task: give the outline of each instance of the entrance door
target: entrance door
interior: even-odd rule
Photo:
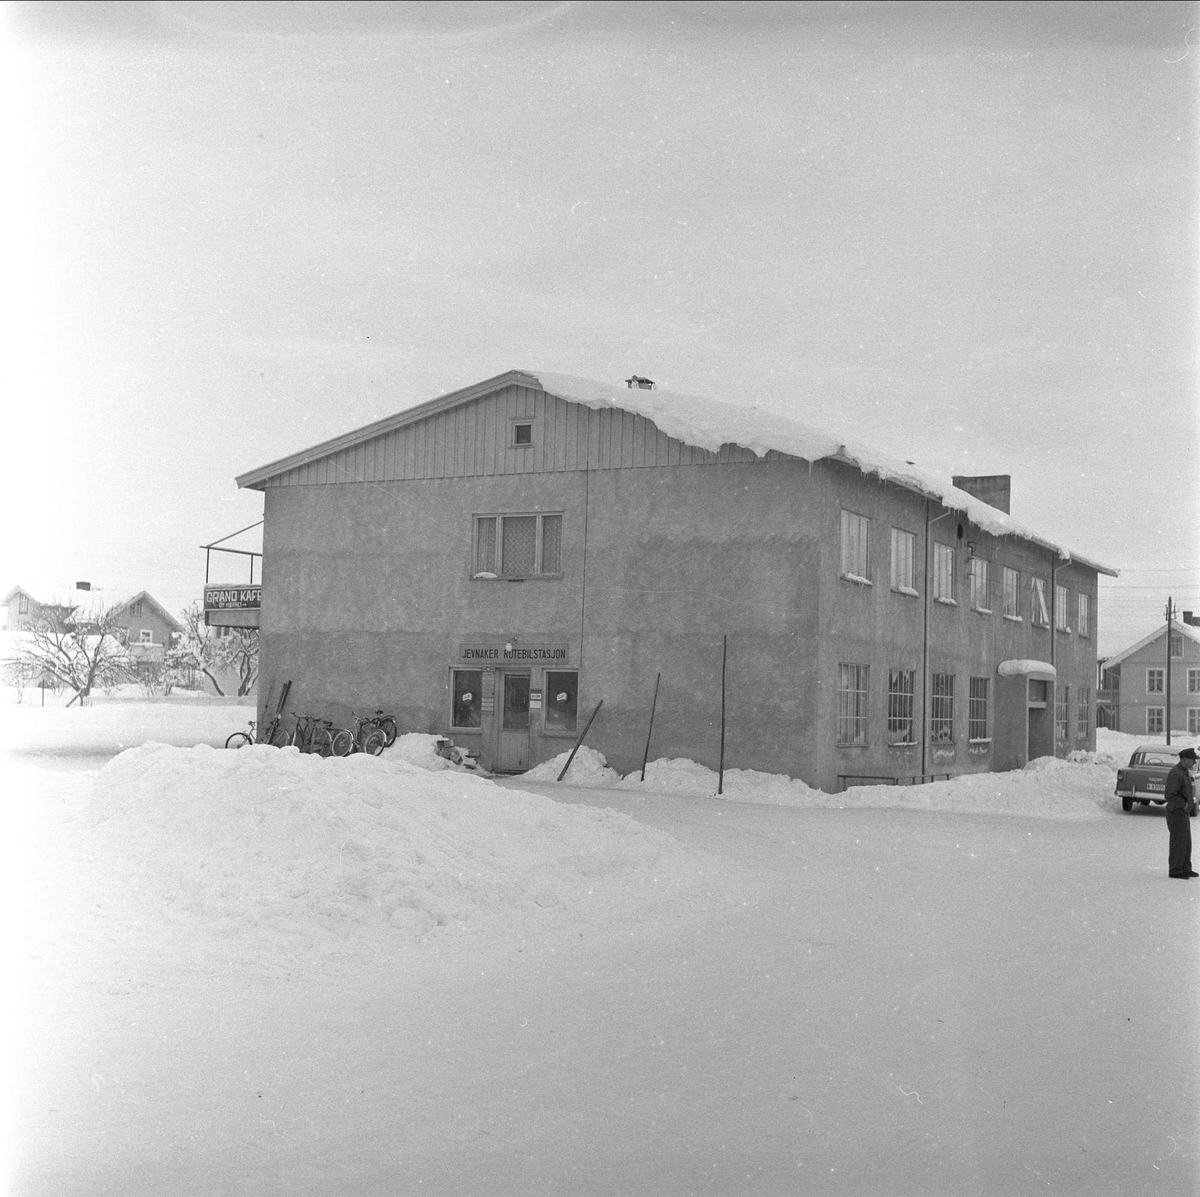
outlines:
[[[529,766],[529,711],[530,673],[506,673],[502,675],[502,716],[499,736],[497,770],[515,772],[526,770]]]

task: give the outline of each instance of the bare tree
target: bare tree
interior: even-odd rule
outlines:
[[[124,611],[124,603],[83,613],[79,608],[68,609],[54,617],[42,619],[26,633],[14,659],[32,675],[35,670],[45,679],[75,692],[68,706],[78,700],[82,705],[97,686],[104,687],[117,685],[136,677],[136,666],[125,643],[127,633],[119,621]]]
[[[255,687],[258,674],[258,629],[228,629],[224,636],[206,624],[201,606],[197,601],[180,613],[184,629],[178,641],[167,653],[166,662],[168,671],[178,677],[187,670],[197,670],[206,676],[218,694],[225,695],[231,674],[236,680],[236,694],[243,697]]]

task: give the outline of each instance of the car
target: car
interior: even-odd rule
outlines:
[[[1167,774],[1179,761],[1179,749],[1160,746],[1139,746],[1133,751],[1128,766],[1118,769],[1115,794],[1121,798],[1123,811],[1131,811],[1135,801],[1146,807],[1152,803],[1160,805],[1165,804],[1165,783]]]

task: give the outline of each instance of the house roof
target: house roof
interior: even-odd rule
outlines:
[[[810,461],[837,460],[964,514],[975,525],[997,536],[1017,536],[1056,553],[1062,562],[1074,562],[1115,578],[1118,571],[1082,556],[1042,536],[1005,513],[961,489],[860,442],[847,440],[817,427],[751,403],[740,403],[741,395],[715,399],[666,390],[634,388],[560,374],[517,369],[457,390],[237,476],[237,486],[261,490],[276,476],[515,384],[525,386],[592,408],[618,408],[648,418],[665,434],[689,445],[715,452],[726,444],[736,444],[761,455],[773,451]]]
[[[1103,665],[1106,669],[1114,667],[1166,635],[1167,628],[1165,622],[1151,633],[1119,653],[1104,660]],[[1172,630],[1200,644],[1200,630],[1193,626],[1179,622],[1174,622]]]
[[[29,591],[20,586],[15,586],[6,594],[0,600],[0,605],[6,605],[15,597],[19,595],[23,595],[35,602],[38,602]]]
[[[169,613],[149,592],[142,590],[122,604],[127,607],[140,600],[145,601],[155,610],[172,631],[183,632],[183,627],[176,618]]]

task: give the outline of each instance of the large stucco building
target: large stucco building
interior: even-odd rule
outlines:
[[[650,757],[686,757],[713,767],[723,765],[785,773],[831,791],[855,778],[914,778],[1022,766],[1029,758],[1093,746],[1097,573],[1111,571],[1027,530],[1007,513],[1009,484],[1003,477],[934,482],[909,465],[756,408],[657,391],[635,377],[628,387],[512,370],[242,475],[237,483],[265,492],[260,691],[264,708],[290,679],[290,708],[339,720],[382,706],[395,712],[403,729],[448,734],[491,769],[519,771],[568,749],[598,703],[604,704],[586,739],[624,773],[641,764],[657,685]]]

